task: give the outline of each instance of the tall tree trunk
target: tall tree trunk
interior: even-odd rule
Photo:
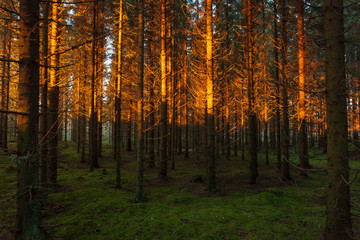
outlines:
[[[226,28],[225,32],[226,36],[226,41],[225,45],[226,51],[228,51],[226,55],[225,70],[225,81],[226,87],[225,108],[225,121],[226,119],[225,128],[225,133],[226,155],[226,160],[230,161],[231,146],[230,139],[230,69],[229,71],[230,65],[229,59],[230,51],[230,25],[229,20],[230,22],[229,15],[229,3],[226,3],[225,6]]]
[[[143,202],[143,179],[144,169],[143,171],[144,163],[144,148],[143,150],[144,144],[143,128],[144,118],[144,99],[143,101],[144,93],[144,33],[144,0],[137,0],[138,16],[138,72],[137,95],[137,145],[136,149],[137,155],[136,153],[137,159],[137,177],[136,198],[136,202]]]
[[[279,53],[278,48],[279,50],[278,31],[278,12],[277,1],[274,1],[274,6],[273,4],[274,12],[274,46],[275,44],[274,51],[274,56],[275,74],[274,78],[276,90],[276,110],[275,114],[276,130],[276,150],[277,162],[277,166],[280,171],[281,167],[281,131],[280,124],[281,120],[280,115],[280,92],[279,65]]]
[[[84,89],[87,83],[87,82],[86,78],[81,75],[80,74],[81,78],[80,84],[81,94],[81,98],[84,101],[80,101],[81,105],[81,135],[80,139],[81,145],[81,162],[85,163],[86,161],[86,134],[87,125],[86,114],[86,98],[85,89]],[[87,66],[88,62],[87,59],[87,55],[86,53],[82,59],[81,57],[81,61],[82,65],[80,65],[80,72],[83,72],[83,67],[81,66]],[[87,72],[84,68],[85,73],[87,73]]]
[[[347,98],[345,71],[344,21],[343,0],[324,0],[324,33],[326,45],[325,46],[325,65],[326,87],[327,96],[326,99],[326,106],[328,157],[327,161],[328,179],[328,185],[326,211],[326,223],[323,237],[327,240],[348,239],[353,239],[350,209],[350,198],[349,173],[348,147],[347,110],[346,98]]]
[[[5,95],[6,93],[5,105],[4,110],[7,111],[9,110],[10,91],[11,69],[11,64],[9,60],[7,63],[5,75],[6,75],[6,84]],[[5,113],[4,118],[4,146],[3,146],[5,150],[8,150],[8,113]],[[11,57],[12,51],[11,53],[12,43],[12,33],[13,32],[9,31],[8,36],[7,56],[8,59],[12,58]]]
[[[10,61],[3,61],[2,73],[1,94],[1,109],[7,111],[8,109],[9,90],[10,76]],[[7,151],[8,147],[7,143],[8,129],[7,127],[8,123],[8,113],[4,112],[6,113],[0,113],[0,147]],[[11,31],[9,30],[10,26],[9,20],[4,20],[3,47],[3,56],[5,57],[6,55],[7,59],[10,59],[11,55],[10,56],[11,38]]]
[[[207,95],[206,99],[207,105],[207,121],[208,125],[207,132],[208,142],[207,146],[208,156],[208,190],[212,192],[217,192],[216,183],[215,158],[215,126],[214,107],[213,100],[214,96],[213,87],[213,45],[212,41],[213,41],[212,5],[212,0],[206,0],[205,14],[206,16],[206,61],[207,79],[206,83],[207,91],[206,90]]]
[[[43,5],[43,15],[44,19],[43,26],[43,47],[42,45],[43,51],[44,61],[43,63],[45,66],[43,70],[43,83],[41,87],[41,116],[40,121],[41,119],[40,130],[40,160],[41,164],[40,175],[40,181],[43,186],[47,182],[48,156],[48,146],[47,142],[48,142],[47,136],[48,128],[48,96],[48,57],[47,59],[48,53],[48,39],[49,19],[48,21],[49,15],[49,3],[44,2]]]
[[[175,7],[174,5],[176,1],[173,1],[171,4],[173,9],[172,13],[173,23],[168,25],[169,31],[168,29],[169,39],[171,39],[171,44],[169,44],[170,48],[168,52],[169,52],[169,60],[168,58],[169,66],[169,73],[172,85],[171,106],[172,111],[171,118],[172,116],[171,125],[171,155],[170,153],[171,159],[171,169],[175,169],[175,164],[176,142],[176,132],[177,134],[176,127],[176,113],[177,115],[176,108],[176,101],[177,73],[175,63],[175,36],[176,18]]]
[[[121,185],[120,167],[121,153],[121,97],[122,63],[122,48],[123,14],[123,1],[119,0],[119,15],[118,32],[117,55],[117,76],[115,86],[116,86],[115,105],[115,132],[114,145],[116,165],[116,174],[115,187],[120,189]]]
[[[282,93],[281,95],[282,99],[282,122],[281,135],[282,145],[281,143],[282,160],[281,158],[282,167],[281,171],[283,180],[290,180],[289,161],[289,148],[290,142],[289,144],[290,139],[289,132],[290,134],[289,128],[289,124],[288,101],[288,90],[287,69],[286,71],[287,63],[287,25],[288,17],[287,10],[288,12],[286,1],[284,0],[279,1],[281,20],[280,18],[281,26],[281,46],[280,50],[281,54],[281,72],[280,70],[281,75]]]
[[[161,133],[160,140],[161,144],[160,163],[159,175],[163,177],[167,176],[167,143],[168,145],[167,138],[168,140],[167,133],[167,90],[166,81],[167,77],[166,70],[166,0],[161,0],[161,50],[160,57],[161,79],[161,120],[160,118]]]
[[[2,61],[2,67],[1,86],[1,101],[0,103],[1,109],[5,109],[6,89],[6,61]],[[0,148],[4,148],[5,143],[4,139],[5,133],[8,130],[4,128],[5,117],[5,113],[0,113]],[[7,43],[8,21],[6,20],[4,21],[3,32],[3,42],[2,46],[3,50],[3,57],[5,58],[7,50]]]
[[[17,150],[19,162],[18,161],[17,183],[17,203],[16,224],[15,239],[45,239],[45,235],[41,226],[41,194],[38,187],[39,181],[39,157],[37,153],[38,135],[39,92],[39,29],[37,26],[39,22],[39,0],[20,0],[20,23],[19,41],[20,45],[19,52],[19,71],[18,100],[18,111],[26,114],[18,116],[18,143]]]
[[[52,5],[51,39],[50,45],[51,55],[50,62],[51,67],[50,71],[49,106],[49,116],[50,130],[48,146],[49,154],[49,182],[52,184],[57,184],[57,171],[58,149],[58,145],[59,137],[58,139],[59,123],[59,81],[60,83],[59,67],[60,57],[58,53],[59,49],[59,36],[60,34],[58,25],[59,13],[59,7],[58,0],[56,0]]]
[[[308,157],[307,134],[307,127],[305,97],[305,46],[304,23],[304,2],[301,0],[297,2],[298,22],[298,52],[299,74],[299,122],[300,126],[299,135],[299,146],[300,162],[300,166],[302,169],[306,169],[310,168]],[[301,174],[303,175],[306,173],[302,170]]]
[[[247,0],[246,5],[247,32],[247,69],[248,91],[248,106],[249,110],[248,121],[248,138],[249,144],[248,148],[249,160],[249,184],[256,184],[257,170],[257,121],[255,105],[255,91],[254,68],[254,20],[254,5],[253,0]]]
[[[187,46],[188,48],[187,37],[188,37],[186,32],[187,28],[186,19],[187,15],[186,13],[187,9],[186,8],[187,0],[184,0],[183,7],[183,11],[185,15],[184,26],[183,37],[184,35],[183,46],[183,55],[184,53],[183,60],[183,71],[184,91],[184,115],[185,135],[185,140],[184,138],[185,144],[185,152],[184,156],[186,160],[189,158],[189,112],[188,89],[188,79],[187,75],[188,71]]]
[[[97,151],[97,123],[96,100],[96,63],[96,50],[97,28],[97,15],[98,1],[100,0],[95,0],[93,3],[93,7],[92,38],[92,65],[91,88],[91,104],[90,121],[89,132],[90,130],[89,139],[89,149],[90,167],[90,171],[93,171],[96,166],[98,156]]]
[[[149,22],[150,29],[149,30],[148,50],[149,58],[149,65],[150,73],[149,77],[150,91],[149,89],[150,112],[149,121],[150,125],[149,148],[149,167],[154,169],[155,165],[155,128],[156,130],[155,123],[155,110],[156,112],[155,103],[155,91],[154,93],[155,85],[155,74],[154,76],[155,68],[155,56],[154,52],[155,44],[155,36],[154,11],[156,11],[154,6],[154,2],[151,2],[149,7],[151,12]]]

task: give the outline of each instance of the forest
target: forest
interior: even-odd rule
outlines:
[[[0,239],[8,240],[67,239],[124,239],[139,240],[234,239],[345,240],[360,239],[360,138],[360,0],[0,0]]]

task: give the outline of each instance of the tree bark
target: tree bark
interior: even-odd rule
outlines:
[[[279,46],[278,35],[278,12],[277,1],[274,1],[274,6],[273,4],[274,12],[274,46],[275,44],[274,52],[274,56],[275,74],[274,78],[276,90],[276,102],[275,119],[276,125],[275,123],[276,133],[276,150],[277,162],[277,166],[280,171],[281,167],[281,133],[280,124],[281,120],[280,115],[280,94],[279,63],[279,54],[278,50]]]
[[[143,132],[144,114],[144,81],[144,0],[137,0],[138,16],[138,72],[137,95],[137,145],[136,149],[137,155],[136,153],[137,159],[137,175],[136,198],[136,202],[141,203],[143,200],[143,179],[144,169],[143,171],[144,163],[144,136]]]
[[[247,69],[248,91],[248,106],[249,110],[248,121],[248,138],[249,144],[248,148],[249,160],[249,184],[256,184],[257,170],[257,121],[255,105],[255,91],[254,68],[254,9],[254,5],[253,0],[247,0],[246,3],[247,34]]]
[[[215,126],[214,109],[213,100],[214,96],[213,87],[213,45],[212,41],[213,41],[212,5],[212,0],[206,0],[205,12],[206,18],[206,61],[207,79],[206,83],[207,91],[207,95],[206,99],[207,105],[207,112],[206,114],[208,126],[207,131],[208,142],[207,146],[208,156],[208,190],[211,192],[217,192],[216,183],[215,156]]]
[[[93,10],[92,33],[92,41],[93,39],[92,46],[92,65],[91,88],[91,104],[90,121],[89,132],[90,130],[89,139],[89,145],[90,145],[89,149],[90,167],[90,171],[93,171],[95,167],[98,167],[97,162],[98,155],[97,152],[98,147],[97,146],[97,123],[96,100],[96,63],[96,49],[97,27],[97,16],[98,0],[93,3]]]
[[[39,0],[20,0],[20,25],[19,40],[20,44],[19,53],[19,63],[18,110],[27,114],[18,116],[18,149],[17,196],[17,203],[16,224],[15,239],[45,239],[45,235],[41,225],[41,193],[38,187],[39,181],[39,159],[37,151],[38,137],[39,90],[39,29],[37,25],[39,21]]]
[[[48,57],[47,59],[48,51],[48,32],[49,26],[48,22],[49,14],[49,3],[43,3],[43,15],[44,19],[43,26],[43,55],[45,58],[43,63],[45,66],[43,70],[43,84],[41,87],[41,113],[40,138],[40,160],[41,164],[40,175],[40,181],[43,186],[47,182],[48,156],[48,146],[47,142],[48,142],[47,136],[48,130],[48,120],[47,116],[48,112],[48,68]]]
[[[120,189],[121,185],[120,165],[121,155],[121,93],[122,71],[122,48],[123,14],[123,1],[119,0],[119,19],[118,27],[117,60],[117,76],[115,85],[116,89],[115,102],[115,132],[114,145],[116,165],[116,174],[115,187]]]
[[[49,156],[49,182],[52,184],[57,184],[57,171],[58,149],[58,143],[59,139],[58,135],[59,127],[59,87],[60,77],[58,68],[60,61],[60,57],[58,53],[59,49],[59,36],[60,34],[58,26],[59,12],[59,7],[58,0],[52,3],[52,11],[51,34],[51,48],[50,46],[51,53],[50,64],[52,67],[50,71],[49,101],[49,117],[50,129],[48,146]]]
[[[299,74],[299,122],[300,126],[299,133],[299,144],[300,166],[302,169],[306,169],[310,168],[308,156],[307,135],[306,129],[307,129],[306,111],[305,92],[305,46],[304,23],[304,3],[302,0],[297,2],[298,20],[298,52]],[[305,171],[301,171],[301,175],[305,175]]]
[[[161,0],[161,50],[160,57],[161,79],[161,117],[160,122],[161,130],[160,143],[161,141],[160,152],[161,150],[160,157],[160,165],[159,174],[162,178],[167,176],[167,157],[168,159],[167,150],[168,139],[167,128],[167,90],[166,81],[167,77],[166,70],[166,0]]]
[[[348,239],[353,239],[350,209],[349,167],[348,152],[347,106],[346,100],[347,96],[346,86],[345,71],[344,22],[343,0],[324,0],[324,22],[325,50],[325,59],[326,97],[326,109],[327,131],[328,157],[327,161],[328,179],[327,199],[326,210],[326,223],[323,237],[327,240]]]
[[[289,124],[288,101],[288,88],[287,69],[286,71],[287,63],[287,25],[288,17],[286,1],[284,0],[279,1],[281,20],[280,18],[281,26],[281,46],[280,50],[281,54],[281,67],[280,71],[281,75],[282,92],[281,96],[282,100],[282,117],[281,140],[281,157],[282,155],[281,164],[281,171],[283,180],[290,180],[289,161],[289,152],[290,138]]]

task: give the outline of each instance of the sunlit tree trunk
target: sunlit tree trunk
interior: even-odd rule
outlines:
[[[347,95],[345,73],[344,19],[343,10],[343,0],[324,0],[324,25],[325,47],[325,57],[326,97],[327,138],[328,149],[327,156],[328,183],[326,211],[326,223],[323,237],[327,240],[349,239],[353,239],[350,209],[349,163],[348,158],[348,140],[347,117],[347,105],[346,101]]]
[[[93,7],[92,36],[92,62],[91,91],[91,104],[90,121],[89,132],[90,130],[89,143],[89,149],[90,167],[90,171],[93,171],[96,166],[97,168],[97,160],[98,156],[97,151],[97,124],[96,99],[96,50],[97,28],[97,18],[98,0],[93,3]]]
[[[172,1],[171,4],[172,14],[171,18],[173,19],[173,24],[169,23],[168,26],[168,37],[170,40],[169,48],[168,55],[169,53],[168,64],[168,68],[169,76],[171,84],[171,98],[171,122],[170,129],[171,127],[170,133],[171,131],[170,137],[171,135],[170,143],[171,141],[171,147],[169,147],[169,155],[171,158],[171,169],[175,169],[175,164],[176,142],[176,117],[177,111],[176,113],[176,109],[177,76],[177,72],[175,64],[175,51],[176,53],[175,38],[176,19],[175,2],[177,1]]]
[[[56,0],[52,5],[51,37],[50,44],[50,51],[51,55],[50,60],[50,73],[49,96],[49,116],[50,130],[48,146],[49,156],[49,182],[52,184],[57,184],[57,172],[58,150],[58,143],[59,139],[58,135],[59,127],[59,86],[60,80],[59,69],[60,57],[58,53],[59,49],[59,40],[60,32],[58,24],[59,18],[59,7],[58,0]]]
[[[212,8],[212,0],[206,0],[205,12],[206,18],[206,72],[207,76],[206,85],[207,92],[206,90],[207,114],[207,132],[208,142],[207,146],[208,156],[208,190],[212,192],[217,191],[216,185],[215,164],[215,128],[214,107],[213,100],[214,96],[213,87],[213,45],[212,41],[213,37]]]
[[[116,176],[115,187],[120,189],[121,185],[120,167],[121,153],[121,97],[122,63],[122,48],[123,14],[123,1],[119,0],[119,15],[118,32],[117,55],[117,72],[116,81],[115,88],[116,86],[115,101],[115,132],[114,145],[116,165]]]
[[[20,23],[19,41],[20,45],[19,52],[19,71],[18,100],[18,111],[24,114],[18,116],[18,144],[17,149],[18,153],[17,192],[16,196],[17,200],[16,224],[15,239],[45,239],[45,235],[41,226],[41,194],[38,187],[39,181],[39,157],[37,152],[38,136],[39,93],[39,29],[37,26],[39,22],[39,0],[21,0],[19,13],[20,15]]]
[[[149,81],[150,87],[149,91],[150,111],[149,122],[150,126],[149,147],[149,167],[151,168],[155,167],[155,128],[156,130],[155,123],[155,114],[156,110],[155,103],[155,73],[154,75],[155,67],[155,42],[154,40],[155,36],[154,11],[156,11],[154,6],[154,2],[152,0],[150,7],[149,7],[151,12],[149,22],[150,29],[149,30],[148,48],[149,60],[149,70],[150,68]]]
[[[137,155],[136,153],[137,161],[137,175],[136,198],[136,202],[143,202],[143,179],[144,169],[143,171],[144,163],[144,137],[143,133],[144,113],[144,90],[143,92],[144,86],[144,0],[137,0],[138,16],[138,72],[137,95],[137,145],[136,149]]]
[[[267,59],[267,53],[266,44],[263,47],[263,51],[261,54],[262,60],[261,58],[262,64],[262,76],[264,91],[264,136],[265,158],[265,162],[267,166],[269,163],[269,154],[268,133],[269,117],[269,113],[268,98],[269,100],[268,91],[268,81],[267,76],[268,78]],[[261,6],[262,14],[262,20],[263,24],[262,29],[262,41],[265,43],[267,42],[266,30],[266,26],[265,24],[266,20],[265,15],[265,2],[262,2]]]
[[[230,71],[229,69],[230,65],[230,61],[229,57],[230,53],[230,32],[229,5],[228,1],[225,1],[225,16],[226,20],[225,35],[225,45],[226,51],[229,51],[226,53],[225,70],[225,84],[226,88],[225,103],[225,135],[226,155],[226,160],[230,161],[231,144],[230,141]]]
[[[184,18],[183,41],[183,67],[184,97],[184,115],[185,137],[184,141],[185,145],[185,151],[184,155],[185,159],[189,159],[189,111],[188,90],[188,57],[187,52],[188,44],[187,40],[188,36],[187,32],[187,23],[186,25],[187,17],[187,10],[186,8],[187,0],[184,0],[182,8],[183,13],[185,14]],[[193,124],[192,127],[194,128]]]
[[[166,70],[166,0],[161,0],[161,50],[160,57],[161,79],[161,117],[160,122],[161,128],[160,145],[160,164],[159,175],[163,177],[167,176],[167,157],[168,159],[167,150],[167,146],[168,142],[167,131],[167,86],[166,81],[167,77]]]
[[[303,169],[307,169],[310,167],[308,157],[307,134],[307,127],[305,97],[305,46],[304,23],[304,5],[303,1],[299,1],[295,4],[297,4],[298,19],[297,18],[298,30],[298,53],[299,75],[299,123],[300,127],[299,132],[299,144],[300,166]],[[303,171],[302,174],[306,174]]]

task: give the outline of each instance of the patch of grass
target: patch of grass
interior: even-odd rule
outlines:
[[[274,166],[276,157],[274,153],[270,153],[270,165],[266,167],[264,153],[259,153],[259,176],[257,185],[247,185],[247,163],[238,159],[230,161],[217,160],[217,181],[220,192],[212,194],[205,191],[206,184],[200,181],[193,181],[194,177],[202,176],[206,180],[205,164],[194,159],[185,160],[181,157],[176,158],[176,170],[169,170],[169,177],[165,180],[157,177],[157,169],[145,169],[146,174],[144,184],[145,203],[134,203],[136,171],[135,154],[123,154],[121,174],[122,180],[122,189],[115,189],[115,163],[111,157],[111,150],[105,149],[104,157],[99,160],[101,168],[90,173],[86,164],[81,163],[74,145],[69,144],[61,150],[61,160],[59,166],[59,180],[60,188],[48,195],[48,204],[43,212],[45,229],[53,239],[139,239],[143,240],[162,239],[166,240],[203,239],[259,239],[287,239],[291,240],[304,239],[320,239],[325,221],[325,198],[326,174],[320,171],[310,172],[308,177],[299,177],[299,173],[295,168],[291,171],[294,180],[291,184],[282,183]],[[14,192],[16,171],[7,172],[10,163],[2,159],[0,172],[1,196],[13,196]],[[359,228],[360,202],[360,183],[357,179],[352,186],[353,220],[354,229]],[[321,151],[310,150],[311,165],[317,168],[323,168],[327,158]],[[9,206],[5,216],[14,221],[15,206],[13,201]],[[359,168],[359,162],[351,161],[351,168]],[[7,229],[12,229],[14,225],[8,224]],[[290,161],[297,162],[296,155]],[[0,216],[1,222],[5,217]]]

